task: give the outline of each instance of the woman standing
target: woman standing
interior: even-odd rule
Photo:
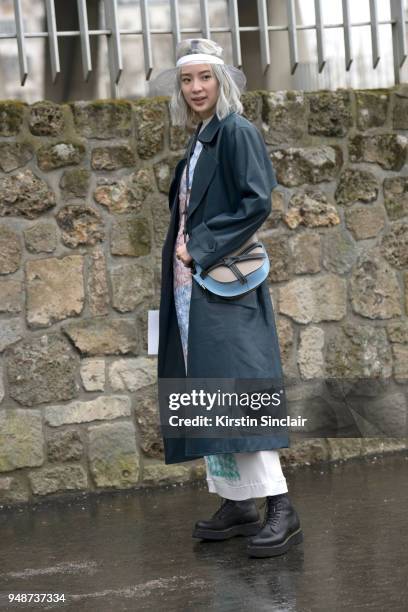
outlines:
[[[158,370],[159,383],[166,379],[201,378],[268,379],[283,380],[277,334],[267,280],[246,295],[226,300],[202,289],[193,279],[191,266],[195,262],[205,269],[244,244],[262,224],[271,211],[271,190],[278,184],[263,141],[256,127],[242,117],[240,94],[246,84],[243,72],[223,63],[221,46],[208,39],[188,39],[178,44],[176,69],[164,72],[155,80],[157,86],[174,78],[171,105],[173,125],[197,126],[185,155],[176,167],[169,194],[170,224],[162,254],[162,287],[160,307]],[[267,434],[233,438],[200,439],[184,437],[164,438],[166,464],[205,457],[208,489],[223,498],[221,506],[209,520],[197,521],[192,537],[222,540],[237,535],[252,536],[247,546],[250,556],[266,557],[285,553],[292,545],[303,541],[298,516],[289,499],[277,449],[290,446],[288,436],[268,431]],[[262,524],[253,498],[266,497],[266,513]]]

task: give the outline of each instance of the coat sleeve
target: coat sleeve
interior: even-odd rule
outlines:
[[[271,191],[277,184],[276,177],[263,140],[258,130],[253,126],[239,126],[229,135],[231,139],[231,158],[225,168],[229,167],[239,198],[234,212],[223,212],[199,224],[194,229],[186,247],[192,258],[204,269],[214,264],[221,258],[240,247],[260,227],[271,211]]]

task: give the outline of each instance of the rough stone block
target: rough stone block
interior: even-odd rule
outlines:
[[[48,402],[62,401],[71,399],[77,395],[76,373],[78,366],[78,358],[68,341],[57,333],[28,338],[8,348],[6,355],[6,365],[9,387],[9,395],[22,405],[31,406]]]
[[[385,329],[366,325],[360,325],[351,323],[346,323],[336,330],[332,337],[326,343],[326,373],[329,378],[347,381],[376,378],[388,379],[391,375],[391,352],[387,339]]]
[[[18,134],[21,128],[23,123],[24,109],[26,105],[24,103],[17,101],[0,101],[0,136],[13,136]]]
[[[305,274],[310,273],[315,274],[321,270],[321,266],[320,262],[321,256],[321,240],[319,235],[306,233],[302,233],[290,239],[290,246],[294,262],[294,270],[295,274]]]
[[[395,380],[400,383],[408,383],[408,345],[394,344],[392,348],[394,360],[394,369],[393,369]],[[406,424],[405,431],[408,436],[408,409],[406,412]]]
[[[139,476],[139,460],[136,446],[134,425],[128,421],[118,423],[108,423],[89,427],[89,456],[90,468],[95,485],[99,487],[130,488],[138,482]]]
[[[271,153],[271,159],[276,172],[277,179],[279,183],[287,187],[293,187],[308,183],[314,184],[335,179],[343,163],[343,156],[340,147],[324,145],[314,147],[300,148],[290,147],[286,149],[277,149]]]
[[[372,319],[389,319],[401,314],[400,298],[401,298],[398,280],[395,272],[380,256],[379,251],[375,249],[362,254],[356,263],[350,279],[350,298],[353,311],[364,317]]]
[[[81,361],[81,367],[80,372],[83,385],[86,391],[103,391],[105,387],[105,359],[90,358],[92,359],[85,359]]]
[[[387,232],[383,236],[381,244],[381,250],[382,254],[391,265],[399,269],[405,269],[408,265],[408,224],[404,220],[390,224]]]
[[[111,253],[114,255],[137,257],[150,254],[151,245],[151,231],[147,219],[142,216],[138,217],[129,216],[129,217],[117,219],[113,222],[111,232]]]
[[[34,225],[24,230],[24,237],[27,250],[33,253],[50,253],[54,252],[57,246],[57,239],[56,228],[53,223],[45,222],[39,222]]]
[[[84,469],[81,465],[60,465],[62,466],[45,467],[39,470],[30,472],[28,476],[33,494],[38,495],[47,495],[53,493],[72,490],[83,490],[88,488],[88,480],[87,475]]]
[[[307,131],[307,121],[306,104],[304,93],[300,91],[278,91],[276,92],[269,92],[263,96],[262,120],[263,118],[262,131],[266,144],[277,145],[291,143],[297,145]]]
[[[135,392],[134,396],[135,416],[137,429],[140,441],[140,448],[147,457],[161,459],[163,458],[163,440],[161,435],[158,402],[158,395],[157,384],[150,384],[152,385],[142,387]]]
[[[378,181],[373,173],[363,170],[348,168],[343,171],[340,176],[338,185],[335,194],[337,204],[348,206],[358,201],[367,202],[371,202],[377,199],[379,190],[379,185]]]
[[[113,390],[118,391],[126,391],[133,392],[143,387],[150,385],[156,381],[157,375],[156,368],[157,364],[155,359],[151,357],[141,357],[135,358],[127,358],[117,359],[111,362],[108,367],[108,372],[109,382]]]
[[[105,235],[103,219],[99,212],[90,207],[78,204],[71,204],[60,209],[56,216],[57,222],[62,231],[62,242],[67,246],[71,248],[75,248],[81,245],[85,245],[92,246],[104,240]]]
[[[3,504],[6,505],[12,505],[18,503],[25,502],[29,500],[30,494],[25,485],[21,481],[16,478],[10,477],[0,477],[0,509]]]
[[[47,454],[49,462],[62,462],[77,461],[82,458],[84,450],[82,441],[79,432],[75,430],[55,431],[47,435]]]
[[[0,280],[0,313],[16,313],[20,312],[24,303],[24,295],[22,282],[18,280],[8,279]]]
[[[346,306],[347,300],[345,279],[339,277],[333,274],[327,273],[312,278],[300,277],[289,282],[279,290],[279,312],[287,315],[297,322],[304,324],[313,322],[316,323],[323,321],[340,321],[346,314]]]
[[[282,233],[277,231],[263,237],[262,241],[268,254],[270,261],[270,265],[269,280],[272,282],[279,282],[289,280],[293,274],[293,257],[290,249],[287,235],[282,235]]]
[[[62,106],[49,101],[39,101],[30,106],[29,127],[31,133],[37,136],[58,136],[62,134],[65,128],[65,120]]]
[[[103,170],[107,171],[116,170],[121,168],[134,166],[135,162],[135,156],[130,146],[126,144],[121,145],[115,145],[93,148],[91,155],[91,165],[93,169],[98,171]]]
[[[300,341],[297,360],[302,378],[305,379],[324,378],[324,356],[323,352],[324,346],[324,333],[323,329],[313,326],[308,326],[305,330],[301,330],[300,335]]]
[[[8,347],[13,345],[23,337],[24,333],[23,325],[21,319],[16,317],[9,319],[2,319],[0,327],[0,353],[4,351]]]
[[[64,199],[73,198],[85,198],[87,194],[89,186],[91,175],[90,171],[85,168],[74,168],[66,170],[62,175],[59,184]]]
[[[85,153],[85,147],[81,144],[70,142],[62,142],[50,145],[45,145],[37,151],[37,160],[39,168],[43,171],[48,171],[71,165],[77,165],[84,159]]]
[[[352,125],[352,118],[350,104],[350,94],[346,91],[321,91],[307,94],[310,110],[308,121],[308,129],[310,134],[324,136],[341,137],[346,135],[350,126]]]
[[[15,272],[19,268],[22,255],[21,242],[18,234],[10,228],[4,224],[0,224],[0,274],[7,274]]]
[[[385,226],[385,212],[382,205],[375,205],[371,206],[361,205],[356,205],[345,211],[345,223],[347,228],[353,235],[356,240],[364,240],[376,237]]]
[[[76,102],[71,105],[73,111],[75,124],[78,131],[84,136],[88,138],[104,139],[115,138],[121,138],[129,136],[131,132],[131,103],[127,100],[96,100],[92,102]]]
[[[105,256],[101,247],[97,246],[92,250],[89,264],[87,282],[87,288],[88,304],[91,314],[96,316],[101,315],[107,315],[109,311],[109,301],[110,303],[107,275],[107,266]]]
[[[55,206],[56,202],[54,191],[50,190],[48,185],[43,179],[38,177],[30,170],[26,169],[14,175],[10,176],[0,177],[0,217],[5,216],[16,216],[34,219],[38,217]]]
[[[393,119],[393,128],[396,130],[408,130],[408,100],[405,96],[401,96],[397,94],[394,96]]]
[[[297,192],[293,194],[289,202],[288,212],[283,217],[284,221],[291,229],[295,229],[300,225],[311,227],[332,226],[340,223],[340,218],[335,206],[329,202],[325,194],[318,190],[309,188],[302,192]]]
[[[408,344],[408,319],[393,321],[387,325],[387,331],[388,337],[391,342],[403,344]]]
[[[150,193],[154,191],[154,178],[152,170],[148,168],[143,168],[121,180],[100,179],[97,187],[94,193],[94,198],[97,203],[106,207],[111,214],[133,213],[137,213],[141,211],[144,203],[147,199]]]
[[[130,399],[125,396],[118,396],[102,395],[92,400],[84,401],[78,400],[62,405],[46,406],[44,409],[44,417],[47,424],[54,427],[68,424],[88,422],[99,420],[108,420],[130,415]]]
[[[98,317],[91,319],[87,319],[77,322],[63,325],[63,330],[83,356],[115,355],[126,354],[138,354],[139,344],[139,339],[136,327],[133,321],[129,321],[124,319],[108,320]]]
[[[405,162],[407,154],[408,144],[408,138],[400,134],[378,134],[372,135],[362,134],[358,134],[349,140],[349,158],[351,162],[365,162],[379,164],[383,169],[397,171],[401,169]]]
[[[41,412],[37,411],[18,409],[11,409],[6,411],[0,411],[0,472],[6,472],[25,467],[41,466],[44,462],[42,422]]]
[[[165,102],[150,100],[146,101],[134,102],[134,110],[136,122],[136,127],[137,151],[141,159],[148,159],[161,152],[164,147],[164,138],[168,112],[167,105]]]
[[[27,164],[33,158],[33,150],[30,144],[6,142],[0,142],[0,168],[5,172],[9,172]]]
[[[253,123],[257,123],[261,117],[262,109],[262,96],[260,92],[254,91],[245,91],[241,96],[241,101],[243,105],[243,116]]]
[[[393,177],[384,179],[383,187],[384,191],[384,201],[388,216],[390,220],[397,220],[408,215],[408,177]]]
[[[323,264],[326,269],[337,274],[344,274],[350,271],[357,257],[357,251],[355,243],[347,234],[342,232],[340,228],[334,228],[323,237]]]
[[[150,262],[138,259],[140,260],[112,268],[110,273],[112,289],[113,303],[113,307],[120,312],[129,312],[135,309],[139,305],[154,295],[153,269]]]
[[[386,121],[389,102],[389,94],[387,90],[375,90],[371,91],[356,91],[357,122],[357,126],[360,130],[364,130],[370,128],[383,126]]]
[[[161,463],[148,463],[144,465],[143,472],[143,484],[154,484],[159,485],[164,484],[185,482],[190,480],[190,470],[189,466],[181,465],[166,465],[160,462]]]
[[[84,258],[80,255],[71,255],[60,259],[55,258],[27,261],[26,266],[27,300],[27,320],[29,325],[35,327],[46,327],[56,322],[71,317],[80,315],[84,307],[84,285],[83,272]]]

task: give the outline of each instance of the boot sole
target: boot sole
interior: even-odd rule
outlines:
[[[195,528],[191,537],[206,540],[223,540],[238,536],[252,536],[257,534],[261,527],[261,521],[250,523],[239,525],[234,525],[227,529],[216,531],[208,529],[203,529]]]
[[[301,529],[300,529],[288,536],[285,541],[278,545],[272,546],[254,546],[248,545],[247,550],[249,556],[259,558],[277,556],[283,554],[293,545],[300,544],[303,540],[303,533]]]

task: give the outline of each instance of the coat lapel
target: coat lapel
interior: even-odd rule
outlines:
[[[212,179],[217,165],[216,160],[204,147],[199,157],[195,168],[187,215],[187,219],[190,217],[201,202]]]
[[[191,136],[183,156],[176,165],[174,172],[173,179],[170,186],[169,193],[169,207],[171,210],[177,197],[180,184],[181,177],[188,158],[189,152],[192,145],[195,136]]]
[[[178,195],[178,191],[181,177],[183,172],[186,161],[186,156],[184,156],[177,164],[174,170],[174,175],[170,186],[169,193],[169,207],[171,211]]]
[[[218,132],[221,122],[215,113],[212,119],[204,129],[198,136],[198,140],[202,143],[203,149],[199,157],[195,168],[187,216],[187,220],[192,215],[201,202],[212,179],[218,162],[214,156],[207,150],[207,145],[214,139]]]

